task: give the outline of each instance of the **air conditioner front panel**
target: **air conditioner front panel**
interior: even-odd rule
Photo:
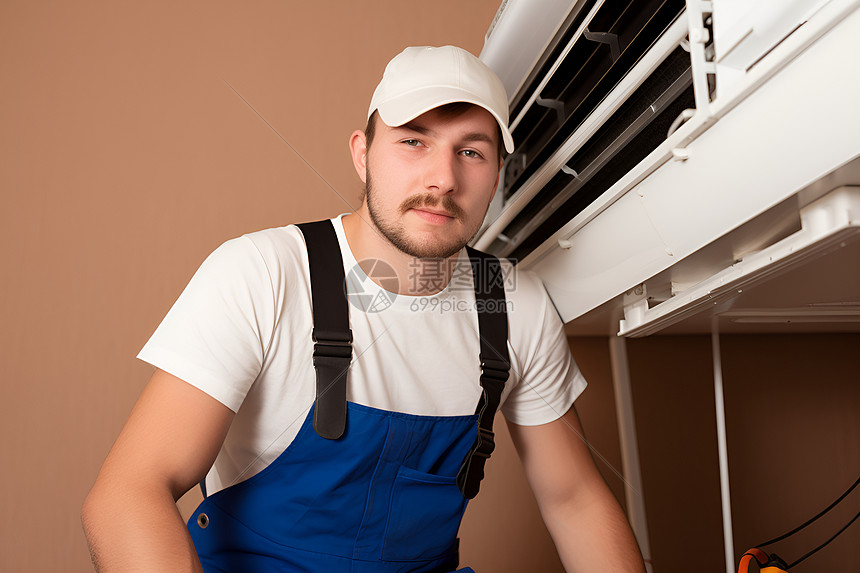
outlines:
[[[564,321],[572,320],[620,295],[795,194],[817,180],[860,155],[860,115],[856,111],[856,102],[860,100],[860,76],[845,69],[846,54],[850,54],[860,31],[860,13],[854,12],[686,147],[689,158],[685,161],[668,161],[572,235],[563,228],[546,243],[548,248],[520,263],[541,275]],[[568,240],[569,249],[558,248],[558,239]],[[577,227],[575,218],[566,227]]]

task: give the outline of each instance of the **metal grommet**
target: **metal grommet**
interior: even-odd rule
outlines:
[[[209,524],[209,520],[208,516],[204,513],[202,513],[198,515],[197,522],[200,528],[205,529]]]

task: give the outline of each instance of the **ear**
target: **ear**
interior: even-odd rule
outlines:
[[[366,137],[363,131],[357,130],[351,134],[349,141],[349,145],[353,163],[355,169],[362,182],[366,183],[366,169],[367,163],[366,156],[367,152]]]

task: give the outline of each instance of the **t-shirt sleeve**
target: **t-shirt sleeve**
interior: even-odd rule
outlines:
[[[206,259],[138,355],[143,360],[181,379],[207,393],[235,412],[240,406],[262,367],[264,356],[272,335],[274,320],[274,300],[271,280],[265,262],[251,239],[243,236],[224,243]]]
[[[512,337],[515,328],[523,328],[524,337],[520,342],[516,357],[512,361],[512,375],[516,383],[501,409],[506,418],[512,423],[529,426],[544,424],[556,420],[564,414],[586,387],[587,383],[572,356],[561,320],[540,280],[534,274],[523,272],[518,278],[517,288],[521,295],[512,302],[525,308],[514,308],[517,318],[512,317],[511,328]]]

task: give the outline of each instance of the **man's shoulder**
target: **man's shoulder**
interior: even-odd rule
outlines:
[[[239,240],[246,239],[256,246],[264,246],[275,245],[291,247],[296,243],[302,243],[300,231],[295,224],[291,224],[283,226],[268,228],[246,233],[233,240]]]
[[[548,302],[548,295],[541,280],[534,272],[520,269],[506,260],[501,267],[504,274],[506,299],[512,303],[508,305],[511,311],[528,314],[545,312]]]
[[[198,270],[198,274],[219,277],[218,281],[240,284],[279,282],[278,277],[286,278],[301,272],[306,265],[304,242],[298,229],[294,224],[250,232],[225,241],[210,254]]]
[[[224,244],[239,243],[245,249],[255,251],[267,266],[285,266],[290,267],[296,264],[301,264],[303,256],[306,251],[301,233],[296,225],[291,224],[286,226],[268,228],[244,234]]]

